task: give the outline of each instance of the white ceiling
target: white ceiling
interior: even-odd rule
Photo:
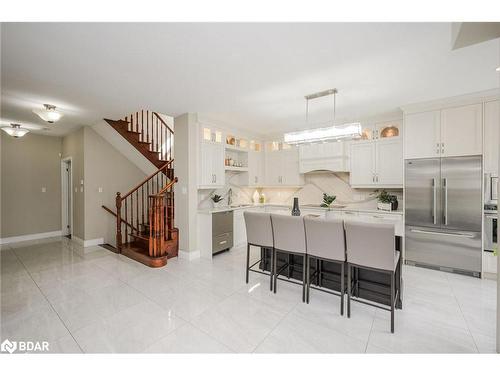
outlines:
[[[498,84],[499,39],[451,51],[451,27],[449,23],[382,23],[216,24],[119,24],[3,23],[1,31],[1,88],[2,120],[45,125],[53,129],[47,134],[61,135],[78,126],[92,124],[104,117],[117,118],[141,108],[154,110],[175,116],[187,112],[201,112],[216,120],[265,135],[304,127],[304,95],[334,87],[338,88],[337,119],[349,120],[395,111],[400,105],[495,88]],[[56,125],[43,124],[30,110],[44,103],[55,104],[66,114]],[[323,118],[326,114],[324,105],[311,109]]]

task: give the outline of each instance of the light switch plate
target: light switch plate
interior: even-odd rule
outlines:
[[[182,187],[182,194],[185,194],[183,195],[187,194],[187,188],[186,187]]]
[[[46,191],[46,187],[42,187],[41,189],[42,193],[45,193]]]
[[[101,187],[99,187],[98,190],[99,193],[102,193],[103,192],[103,188]]]

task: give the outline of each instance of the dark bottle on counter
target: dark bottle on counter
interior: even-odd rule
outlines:
[[[292,213],[291,211],[292,216],[300,216],[301,212],[300,213],[298,198],[296,197],[295,196],[293,204]]]

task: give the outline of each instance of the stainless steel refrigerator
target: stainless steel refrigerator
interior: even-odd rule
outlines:
[[[464,272],[479,276],[481,271],[481,242],[482,204],[482,163],[481,156],[440,158],[405,160],[405,255],[407,262],[452,271]]]

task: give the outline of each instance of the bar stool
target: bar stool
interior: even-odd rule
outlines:
[[[274,293],[276,293],[278,277],[284,269],[290,267],[290,262],[288,261],[277,271],[277,252],[292,254],[290,255],[300,255],[303,257],[302,276],[302,299],[305,303],[305,293],[306,253],[305,234],[304,221],[302,217],[298,216],[291,216],[276,214],[271,214],[271,219],[273,228],[274,240],[273,276],[274,280]]]
[[[328,219],[305,216],[304,220],[306,239],[307,258],[306,265],[306,302],[309,303],[310,287],[310,259],[318,259],[339,264],[341,266],[340,285],[340,295],[341,299],[340,312],[343,316],[344,308],[344,295],[345,291],[344,278],[344,264],[346,259],[345,252],[345,238],[343,220],[339,219]]]
[[[249,279],[249,273],[250,271],[263,274],[267,274],[264,272],[252,269],[257,263],[261,263],[263,260],[262,254],[258,261],[249,266],[250,258],[250,246],[254,246],[271,250],[270,279],[270,290],[273,291],[273,267],[274,243],[271,217],[269,213],[264,213],[244,211],[244,218],[246,227],[247,239],[246,277],[246,282],[248,285]],[[265,255],[265,249],[264,251],[264,257]]]
[[[373,270],[390,275],[390,310],[376,305],[372,305],[391,312],[391,333],[394,333],[394,319],[395,303],[398,291],[395,290],[395,281],[396,270],[399,260],[399,252],[395,252],[395,229],[393,224],[351,222],[345,221],[346,241],[347,265],[348,275],[347,292],[348,296],[347,311],[348,318],[350,315],[350,310],[351,288],[352,284],[351,277],[351,267]]]

